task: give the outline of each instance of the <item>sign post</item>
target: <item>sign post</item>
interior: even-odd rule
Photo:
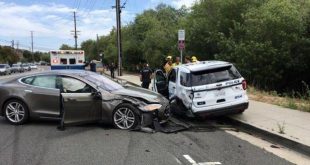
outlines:
[[[183,29],[179,30],[178,31],[178,47],[180,51],[181,61],[182,64],[183,62],[183,51],[185,48],[185,30],[181,30]]]

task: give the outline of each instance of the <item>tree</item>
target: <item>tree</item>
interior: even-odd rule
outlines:
[[[1,47],[0,45],[0,62],[2,63],[6,63],[11,64],[16,63],[19,59],[19,58],[12,48],[7,46]]]
[[[134,70],[135,66],[142,61],[148,62],[151,67],[161,67],[166,56],[169,55],[178,56],[179,52],[177,48],[177,33],[178,29],[185,29],[186,33],[186,46],[185,55],[193,55],[197,56],[199,60],[223,60],[231,62],[235,64],[241,73],[251,84],[264,89],[268,89],[277,90],[281,92],[301,89],[301,82],[303,81],[310,85],[310,55],[310,1],[290,0],[202,0],[198,0],[190,10],[184,7],[178,9],[162,4],[158,5],[155,9],[146,10],[142,13],[137,15],[135,19],[127,25],[122,27],[123,59],[123,65],[126,70]],[[101,36],[98,43],[93,40],[87,40],[82,43],[82,47],[87,53],[87,58],[97,58],[99,53],[103,51],[105,55],[104,57],[107,62],[117,62],[116,32],[114,27],[109,34],[105,36]]]
[[[23,56],[24,60],[22,61],[27,62],[33,61],[32,60],[32,53],[30,51],[26,50],[23,51]]]
[[[59,49],[62,50],[73,50],[76,49],[66,44],[62,44]]]

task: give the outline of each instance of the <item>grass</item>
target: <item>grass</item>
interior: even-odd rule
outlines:
[[[251,86],[249,86],[248,89],[248,94],[250,99],[267,103],[281,106],[286,108],[299,110],[301,111],[310,112],[310,91],[308,86],[306,86],[305,94],[302,95],[298,93],[296,95],[299,97],[295,97],[294,93],[292,96],[285,95],[287,96],[281,96],[275,91],[265,91],[259,90]]]
[[[283,124],[277,123],[278,128],[278,132],[281,134],[285,134],[285,122],[281,123]]]

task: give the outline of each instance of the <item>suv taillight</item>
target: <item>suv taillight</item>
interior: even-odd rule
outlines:
[[[243,80],[242,82],[242,86],[245,91],[247,88],[247,84],[246,80]]]

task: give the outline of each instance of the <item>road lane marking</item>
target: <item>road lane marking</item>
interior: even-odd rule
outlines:
[[[219,162],[205,162],[201,163],[198,163],[198,165],[221,165],[221,163]]]
[[[175,157],[175,161],[176,160],[178,164],[182,164],[180,160],[179,159]]]
[[[194,160],[188,155],[183,155],[184,158],[188,160],[191,164],[197,164],[195,160]]]
[[[198,163],[192,158],[188,155],[183,155],[183,157],[193,165],[221,165],[221,163],[219,162],[204,162]]]

